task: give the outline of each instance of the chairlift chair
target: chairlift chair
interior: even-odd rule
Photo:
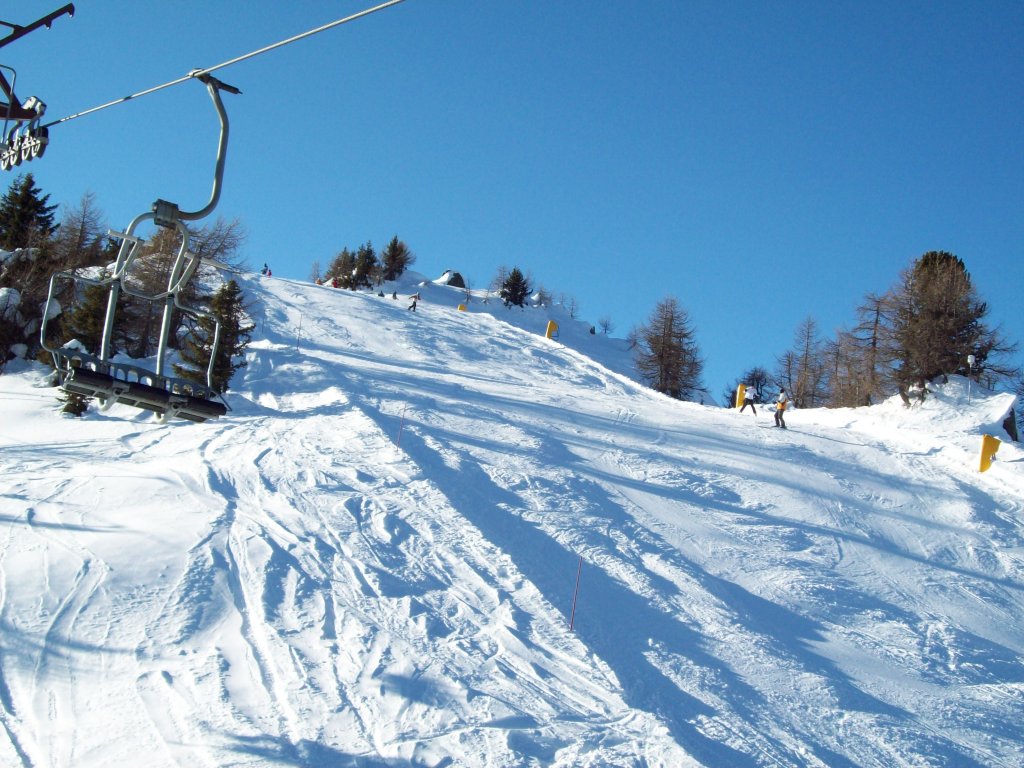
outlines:
[[[221,90],[239,94],[238,89],[223,83],[208,74],[199,73],[194,76],[206,85],[221,123],[213,187],[208,204],[195,212],[183,211],[174,203],[158,199],[149,211],[135,217],[124,232],[107,231],[109,236],[121,241],[118,255],[110,275],[95,279],[64,271],[52,275],[40,333],[41,344],[52,355],[60,387],[67,392],[97,398],[103,411],[116,402],[155,412],[162,422],[174,416],[198,422],[224,415],[229,409],[212,384],[213,369],[220,340],[221,324],[215,316],[201,309],[181,304],[180,296],[200,265],[201,258],[188,250],[190,235],[184,222],[202,219],[213,211],[220,197],[228,137],[228,121],[220,96]],[[58,286],[69,281],[77,288],[89,284],[104,287],[109,292],[99,355],[91,354],[69,343],[59,347],[49,345],[47,329],[49,321],[61,312],[57,309]],[[155,370],[111,360],[111,344],[117,307],[123,294],[154,303],[164,303]],[[174,310],[179,310],[195,318],[206,317],[214,322],[214,330],[205,384],[169,376],[165,369]],[[142,293],[126,279],[145,242],[134,233],[146,221],[178,231],[181,241],[170,274],[166,290],[153,294]]]

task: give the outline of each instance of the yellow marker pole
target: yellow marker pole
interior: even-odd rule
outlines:
[[[743,404],[745,400],[746,387],[744,383],[739,384],[737,389],[735,407],[740,408]]]
[[[995,455],[1001,443],[1000,440],[990,435],[983,435],[979,472],[986,472],[991,466]]]
[[[546,333],[545,332],[546,338],[551,339],[556,334],[558,330],[558,326],[553,320],[549,320],[547,324]]]
[[[460,311],[465,312],[466,308],[465,304],[460,303],[457,308],[459,312]]]

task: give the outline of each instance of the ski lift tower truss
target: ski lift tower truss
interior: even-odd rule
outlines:
[[[220,197],[229,129],[227,117],[220,95],[221,90],[240,94],[238,89],[223,83],[207,73],[197,72],[193,76],[205,84],[216,109],[221,124],[212,194],[206,206],[194,212],[183,211],[174,203],[158,199],[149,210],[132,220],[125,232],[108,231],[108,236],[121,241],[113,271],[101,278],[88,278],[69,271],[57,272],[51,278],[40,334],[42,346],[52,354],[60,386],[67,392],[97,398],[103,411],[116,402],[155,412],[163,422],[172,416],[201,422],[227,413],[227,405],[212,384],[213,370],[220,341],[221,325],[214,315],[198,308],[183,305],[180,300],[182,293],[200,265],[201,258],[189,251],[189,230],[184,222],[202,219],[213,211]],[[59,315],[59,287],[70,281],[78,291],[83,285],[101,286],[109,291],[99,354],[93,355],[70,343],[60,347],[49,346],[47,326],[53,316]],[[111,360],[112,338],[119,301],[125,295],[164,305],[155,370]],[[214,331],[204,383],[171,377],[165,369],[173,315],[176,309],[195,318],[204,317],[214,322]],[[136,235],[137,228],[148,220],[159,226],[176,230],[181,240],[169,277],[166,290],[153,294],[141,292],[126,279],[145,242]]]

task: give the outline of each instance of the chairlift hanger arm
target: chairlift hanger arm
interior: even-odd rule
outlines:
[[[25,109],[15,94],[13,84],[7,80],[2,71],[0,71],[0,116],[8,120],[21,121],[30,120],[37,116],[36,111]]]
[[[73,3],[70,3],[57,10],[50,13],[26,26],[18,25],[0,20],[0,24],[13,30],[10,34],[0,40],[0,48],[18,39],[43,26],[50,28],[53,21],[63,15],[74,16],[75,8]]]

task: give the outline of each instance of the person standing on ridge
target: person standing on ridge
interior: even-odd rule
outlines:
[[[756,417],[756,410],[754,406],[754,394],[751,386],[746,386],[744,396],[744,401],[740,410],[741,414],[749,404],[751,408],[752,412]]]
[[[784,419],[784,415],[788,402],[788,397],[784,388],[780,388],[780,391],[776,401],[775,421],[776,427],[787,428]]]

